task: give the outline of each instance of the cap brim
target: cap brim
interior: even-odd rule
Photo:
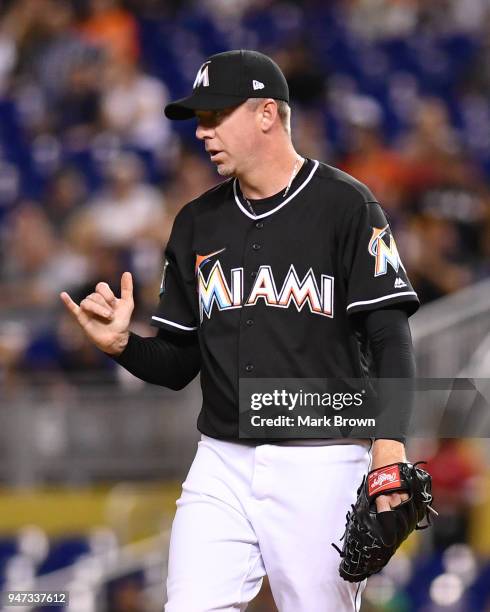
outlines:
[[[198,93],[168,104],[164,110],[165,115],[168,119],[175,120],[183,120],[195,117],[195,111],[218,110],[240,105],[247,99],[237,96],[214,94]]]

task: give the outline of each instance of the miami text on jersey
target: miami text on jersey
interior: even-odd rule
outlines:
[[[334,278],[325,274],[321,275],[319,285],[311,267],[301,280],[292,264],[278,291],[272,268],[267,265],[260,266],[252,288],[248,297],[244,302],[243,288],[244,268],[235,268],[231,270],[229,284],[225,277],[220,262],[216,261],[205,278],[201,265],[196,267],[201,323],[205,314],[209,319],[215,304],[220,311],[255,305],[260,299],[268,306],[282,308],[288,308],[292,305],[300,312],[306,303],[311,313],[333,318],[333,300]]]
[[[397,273],[400,267],[405,270],[400,258],[395,241],[389,230],[389,226],[387,225],[382,228],[373,227],[373,232],[368,247],[369,252],[375,259],[375,271],[374,276],[376,277],[387,273],[387,264],[389,263]],[[389,247],[382,238],[386,234],[389,235],[390,242]]]

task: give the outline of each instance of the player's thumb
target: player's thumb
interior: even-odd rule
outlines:
[[[122,274],[121,281],[121,300],[128,302],[132,302],[133,298],[133,281],[132,276],[130,272],[127,271]]]

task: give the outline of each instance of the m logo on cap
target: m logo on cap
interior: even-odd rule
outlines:
[[[203,64],[200,68],[197,74],[193,85],[193,89],[201,85],[205,87],[209,86],[209,79],[208,70],[210,61]]]

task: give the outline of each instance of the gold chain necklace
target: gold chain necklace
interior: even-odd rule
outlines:
[[[304,161],[303,157],[298,157],[293,168],[289,181],[286,187],[282,196],[284,199],[289,191],[293,181],[295,177],[299,171]],[[251,201],[242,194],[252,215],[257,216],[255,211],[252,206]]]

